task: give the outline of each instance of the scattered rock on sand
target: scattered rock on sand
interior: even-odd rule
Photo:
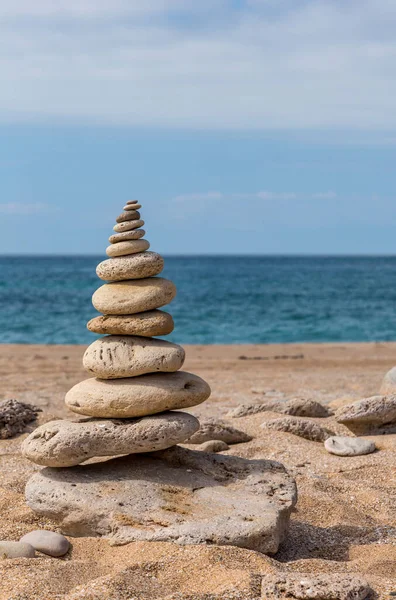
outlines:
[[[27,558],[31,558],[35,557],[35,550],[33,546],[28,543],[23,542],[7,541],[0,541],[0,559],[8,559],[23,557]]]
[[[200,421],[200,427],[198,431],[192,435],[186,443],[193,444],[200,444],[214,440],[224,441],[227,444],[235,444],[248,442],[252,440],[252,437],[242,431],[236,429],[222,422],[215,419],[209,419],[204,421]]]
[[[352,431],[359,433],[374,431],[383,428],[388,428],[393,426],[396,430],[396,395],[390,396],[378,395],[361,400],[340,408],[336,414],[336,420],[345,425]]]
[[[324,418],[334,414],[325,406],[312,399],[298,398],[294,398],[286,401],[268,400],[261,403],[242,404],[228,413],[226,417],[237,418],[263,412],[276,412],[295,416],[319,418]]]
[[[69,551],[70,544],[66,537],[58,533],[46,530],[35,530],[22,537],[20,541],[31,545],[35,550],[53,557],[59,557],[64,555]]]
[[[44,469],[33,475],[26,485],[27,504],[37,513],[58,522],[66,535],[105,536],[117,545],[135,541],[172,541],[181,544],[198,544],[207,543],[238,546],[270,554],[277,552],[280,543],[285,537],[292,508],[296,502],[296,484],[282,465],[273,461],[243,459],[238,457],[198,452],[179,447],[175,447],[165,451],[149,455],[132,455],[104,462],[67,469]]]
[[[197,446],[196,449],[197,450],[205,452],[211,452],[215,453],[229,450],[229,448],[228,444],[223,441],[219,440],[209,440]],[[191,443],[188,439],[185,443]]]
[[[41,412],[41,409],[33,405],[16,401],[11,399],[0,402],[0,439],[6,439],[23,432],[28,424],[36,419],[39,412]]]
[[[393,367],[385,376],[382,383],[380,390],[380,394],[387,395],[391,395],[396,394],[396,367]]]
[[[101,338],[92,343],[84,353],[83,362],[84,368],[92,374],[101,379],[111,379],[135,377],[149,373],[162,372],[174,372],[180,369],[184,363],[185,355],[184,349],[179,345],[163,340],[128,335],[124,336],[109,335]]]
[[[170,410],[187,408],[203,403],[210,395],[211,391],[209,385],[200,377],[184,371],[166,374],[162,373],[148,374],[133,378],[106,380],[91,378],[78,383],[66,394],[65,401],[69,409],[78,414],[107,418],[127,418],[144,416]]]
[[[262,581],[262,599],[265,600],[337,600],[365,600],[371,596],[372,590],[366,581],[352,575],[346,574],[322,574],[320,575],[288,572],[287,574],[271,575],[264,575]]]
[[[89,419],[72,422],[64,420],[51,421],[39,427],[24,440],[21,449],[24,456],[39,465],[55,467],[67,467],[79,464],[93,457],[122,455],[123,454],[152,452],[164,449],[185,441],[199,428],[199,421],[190,414],[179,412],[170,412],[134,420],[101,420]]]
[[[331,436],[335,433],[321,426],[314,422],[309,420],[291,417],[285,417],[282,418],[270,420],[260,425],[264,429],[270,429],[293,434],[311,441],[322,442]]]
[[[337,436],[333,436],[324,441],[325,448],[329,453],[341,456],[356,456],[368,454],[374,452],[376,449],[375,443],[371,441],[356,437]]]

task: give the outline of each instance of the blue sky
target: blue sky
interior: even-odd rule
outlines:
[[[67,0],[3,0],[0,6],[1,61],[0,66],[0,253],[103,253],[115,219],[126,199],[139,198],[151,248],[165,254],[232,253],[396,254],[396,196],[394,172],[396,161],[396,40],[396,4],[391,0],[382,0],[380,10],[373,0],[352,1],[286,0]]]

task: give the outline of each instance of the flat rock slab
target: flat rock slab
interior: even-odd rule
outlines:
[[[262,600],[344,600],[364,600],[371,597],[372,591],[367,582],[358,577],[347,574],[325,574],[321,575],[298,573],[286,573],[288,574],[270,575],[264,575],[262,582]]]
[[[295,416],[319,418],[324,418],[333,414],[327,407],[312,399],[298,398],[294,398],[286,401],[266,400],[260,403],[252,403],[240,405],[229,412],[226,416],[233,418],[238,418],[264,412],[275,412]]]
[[[28,482],[26,488],[26,500],[32,510],[59,523],[63,533],[75,536],[106,536],[116,545],[137,541],[172,541],[183,545],[206,543],[221,545],[233,545],[271,554],[276,552],[287,531],[291,511],[297,499],[295,482],[280,463],[263,460],[249,460],[238,457],[203,453],[178,447],[153,454],[123,457],[100,463],[59,470],[46,468],[35,474]]]
[[[375,443],[371,441],[356,437],[357,438],[342,436],[334,436],[327,439],[324,443],[325,448],[329,453],[341,456],[356,456],[368,454],[374,452],[376,449]]]
[[[396,431],[396,395],[390,396],[379,395],[360,400],[339,409],[336,414],[336,420],[345,425],[352,431],[357,433],[361,433],[379,430],[388,431],[390,433]]]
[[[216,440],[224,442],[227,444],[235,444],[248,442],[252,440],[252,437],[247,434],[224,423],[215,419],[208,419],[208,420],[200,422],[200,429],[189,438],[185,443],[192,444],[200,444]]]
[[[323,427],[316,423],[307,419],[291,417],[285,417],[267,421],[260,426],[264,429],[270,429],[287,433],[290,433],[308,440],[318,442],[324,442],[329,437],[334,435],[334,433],[328,429]]]

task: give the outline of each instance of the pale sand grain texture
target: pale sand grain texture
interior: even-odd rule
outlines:
[[[336,407],[378,393],[384,374],[396,364],[396,343],[369,344],[230,346],[187,346],[184,368],[206,379],[214,391],[209,401],[188,411],[197,416],[221,418],[252,436],[252,441],[232,446],[226,453],[248,458],[263,458],[281,461],[298,482],[299,499],[287,540],[273,559],[248,550],[199,546],[182,547],[166,543],[134,543],[120,547],[111,547],[106,540],[94,538],[71,538],[73,547],[64,560],[45,557],[0,561],[0,600],[150,599],[251,600],[260,598],[261,576],[266,573],[285,572],[357,574],[366,579],[375,590],[379,599],[388,599],[396,589],[396,487],[394,479],[396,459],[396,435],[372,437],[380,451],[365,456],[343,457],[328,454],[321,443],[313,442],[286,433],[260,428],[261,423],[281,416],[272,412],[260,413],[238,419],[226,419],[225,414],[238,405],[273,397],[277,399],[305,396]],[[54,418],[72,416],[63,404],[65,392],[87,376],[82,367],[83,346],[23,346],[1,345],[0,350],[0,400],[14,398],[43,408],[38,423]],[[0,539],[18,540],[22,535],[39,528],[56,529],[53,523],[36,517],[24,502],[24,485],[29,476],[39,468],[21,457],[18,450],[25,435],[0,442]],[[352,434],[330,417],[315,421],[341,435]]]

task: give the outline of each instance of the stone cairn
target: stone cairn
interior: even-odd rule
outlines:
[[[74,421],[62,420],[51,421],[37,428],[23,443],[22,452],[29,459],[37,464],[52,467],[68,467],[80,464],[90,458],[152,452],[165,449],[185,441],[199,429],[199,421],[189,413],[171,411],[199,405],[209,397],[210,389],[207,383],[197,376],[180,370],[186,355],[182,347],[155,337],[170,334],[174,327],[172,316],[158,308],[168,304],[176,295],[175,285],[169,280],[156,276],[163,270],[164,260],[159,254],[149,251],[150,243],[144,239],[143,221],[138,210],[142,206],[135,201],[129,201],[117,221],[106,252],[110,258],[100,263],[96,271],[99,278],[107,282],[93,294],[92,303],[101,314],[88,322],[88,330],[105,335],[92,343],[85,352],[83,362],[85,369],[94,376],[74,386],[67,394],[65,400],[67,407],[74,412],[89,418]]]

